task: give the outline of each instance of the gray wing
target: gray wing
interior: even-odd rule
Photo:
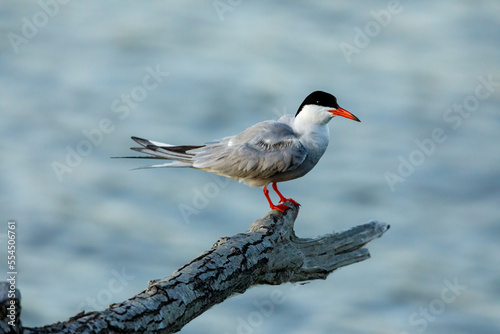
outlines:
[[[253,178],[264,179],[271,177],[276,174],[293,170],[302,164],[307,156],[307,150],[301,143],[291,127],[283,123],[274,121],[264,121],[253,126],[238,135],[224,138],[217,142],[209,144],[201,148],[190,150],[189,153],[194,154],[193,161],[193,167],[233,178],[240,178],[249,179]]]

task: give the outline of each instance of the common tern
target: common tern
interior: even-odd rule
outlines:
[[[270,208],[284,213],[289,207],[283,204],[274,205],[269,196],[269,191],[267,187],[270,183],[280,199],[280,204],[289,201],[298,206],[297,202],[290,198],[285,198],[278,190],[277,183],[291,180],[304,176],[316,165],[326,149],[329,142],[329,129],[327,124],[334,116],[340,116],[360,122],[358,118],[338,105],[336,97],[328,93],[316,90],[305,98],[295,115],[284,115],[276,121],[271,120],[260,122],[254,125],[237,135],[227,137],[201,145],[185,145],[177,146],[135,137],[131,138],[142,147],[132,147],[132,149],[152,156],[128,157],[124,158],[143,158],[172,160],[172,162],[150,166],[144,168],[175,167],[190,167],[230,178],[246,184],[252,187],[262,187]]]

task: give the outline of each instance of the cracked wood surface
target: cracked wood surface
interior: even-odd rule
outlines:
[[[242,293],[252,286],[262,284],[278,285],[287,282],[298,282],[316,279],[324,279],[335,269],[368,259],[370,256],[368,250],[362,247],[371,240],[379,237],[390,228],[388,224],[374,221],[354,227],[348,230],[311,239],[298,238],[292,229],[299,210],[290,202],[286,203],[292,208],[283,214],[275,210],[268,213],[265,217],[254,222],[247,232],[220,238],[211,249],[203,253],[176,271],[166,278],[150,281],[146,290],[123,302],[110,305],[107,309],[99,312],[80,313],[63,322],[36,328],[23,328],[23,333],[175,333],[197,316],[236,293]],[[0,328],[7,333],[15,333],[20,327],[5,326],[9,320],[4,312],[9,301],[0,284]]]

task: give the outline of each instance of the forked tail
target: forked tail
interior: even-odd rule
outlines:
[[[132,150],[151,155],[149,156],[135,156],[121,157],[124,158],[147,159],[161,159],[172,160],[172,162],[156,165],[149,166],[143,168],[172,167],[192,167],[194,154],[189,152],[191,150],[203,147],[205,145],[199,146],[194,146],[188,145],[176,146],[172,145],[136,137],[131,137],[135,142],[142,146],[140,147],[131,147]]]

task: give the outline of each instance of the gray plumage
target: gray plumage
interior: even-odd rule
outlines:
[[[175,146],[136,137],[131,138],[142,147],[135,147],[131,149],[151,156],[149,157],[129,157],[133,158],[143,158],[172,160],[172,162],[150,166],[150,168],[165,167],[191,167],[234,179],[254,187],[264,187],[264,193],[271,207],[283,212],[288,208],[284,205],[274,205],[268,195],[267,185],[273,182],[273,188],[279,196],[282,203],[288,200],[298,205],[294,200],[284,198],[277,188],[276,183],[290,180],[304,176],[315,166],[327,148],[329,140],[329,130],[327,124],[334,116],[340,116],[359,121],[358,118],[339,106],[335,97],[327,93],[317,91],[310,94],[300,106],[295,116],[286,115],[275,121],[264,121],[254,125],[237,135],[228,137],[201,145],[189,145]]]
[[[135,137],[131,138],[143,147],[131,148],[137,151],[148,154],[160,159],[174,160],[173,162],[159,165],[154,165],[150,167],[191,167],[234,179],[255,187],[263,186],[272,182],[279,182],[286,176],[290,179],[302,176],[303,172],[293,173],[307,158],[308,152],[293,129],[287,124],[290,116],[286,115],[277,121],[266,121],[255,124],[236,136],[227,137],[201,146],[174,146]]]

